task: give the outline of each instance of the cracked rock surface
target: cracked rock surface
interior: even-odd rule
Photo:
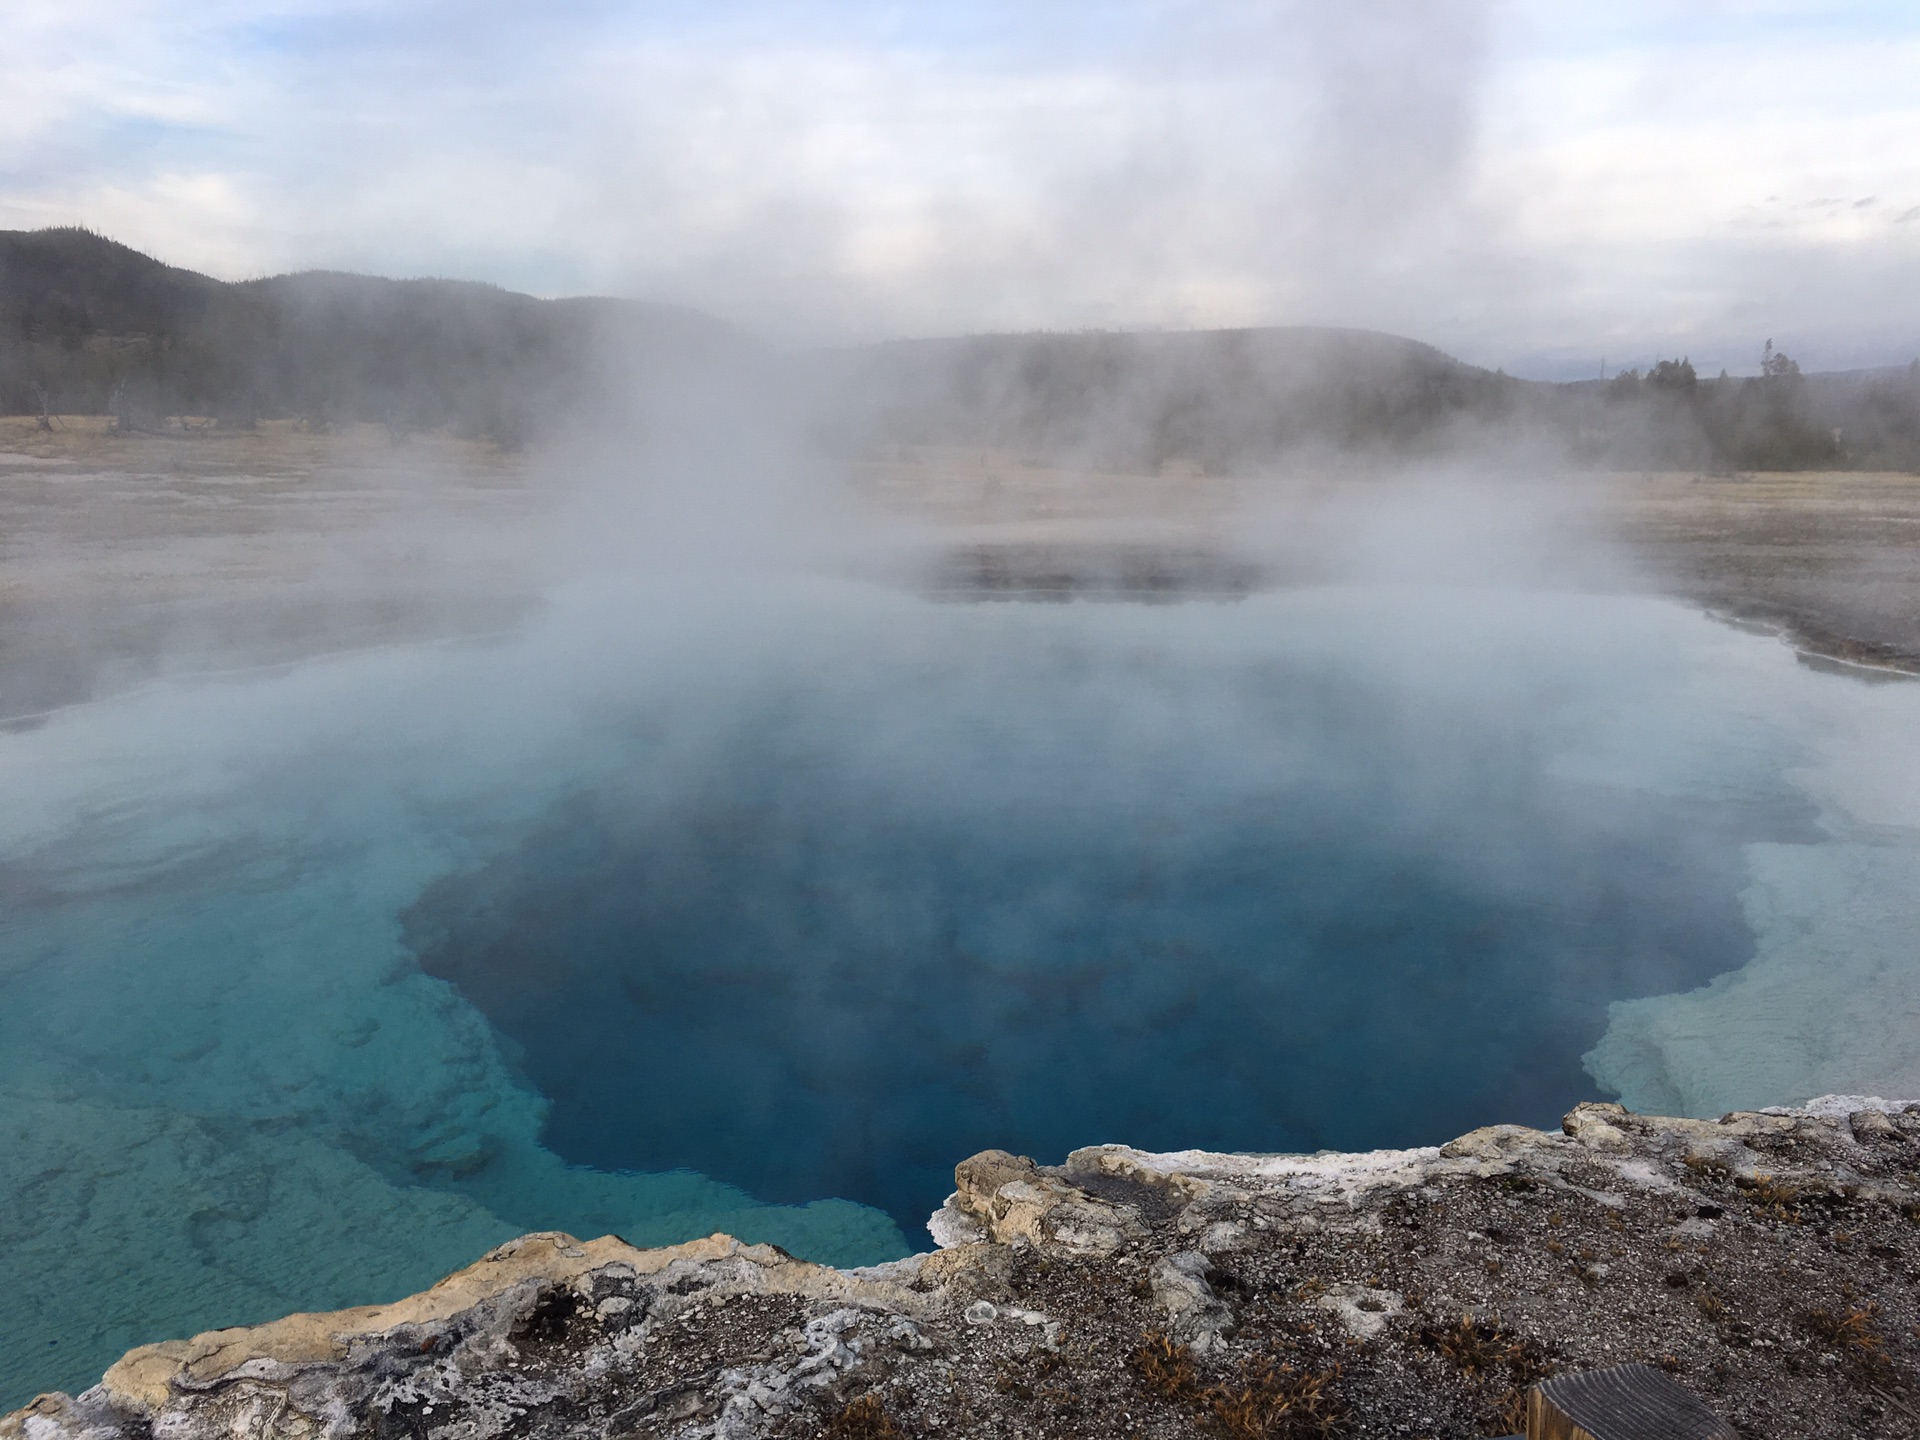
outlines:
[[[1557,1134],[1497,1125],[1435,1148],[1348,1155],[1247,1156],[1092,1147],[1053,1167],[992,1150],[957,1166],[955,1193],[929,1226],[943,1248],[883,1267],[841,1272],[723,1236],[658,1250],[550,1233],[522,1237],[410,1299],[138,1348],[81,1395],[48,1394],[0,1421],[0,1440],[543,1440],[564,1435],[877,1440],[908,1436],[1488,1436],[1512,1431],[1524,1388],[1547,1374],[1636,1360],[1663,1368],[1749,1436],[1906,1433],[1920,1421],[1920,1105],[1831,1096],[1799,1110],[1734,1114],[1716,1122],[1639,1116],[1612,1105],[1581,1105]]]

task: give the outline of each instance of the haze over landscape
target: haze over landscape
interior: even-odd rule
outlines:
[[[1382,0],[1362,6],[1126,0],[1098,7],[957,0],[918,5],[751,0],[716,5],[484,7],[438,3],[23,3],[0,72],[10,103],[0,125],[0,228],[79,223],[222,280],[311,268],[487,280],[540,295],[617,293],[688,304],[782,337],[827,340],[991,330],[1339,324],[1412,335],[1486,367],[1560,380],[1687,353],[1704,372],[1753,373],[1766,337],[1815,370],[1910,361],[1920,301],[1904,278],[1920,250],[1920,17],[1887,0],[1811,5],[1742,0],[1674,7],[1641,0],[1594,9],[1523,0]]]
[[[1707,1397],[1751,1434],[1869,1433],[1920,1374],[1920,1170],[1920,760],[1920,15],[1894,4],[1729,0],[1584,9],[1528,0],[1209,0],[456,4],[448,0],[21,0],[0,53],[0,1131],[0,1413],[0,1440],[560,1440],[577,1435],[873,1440],[946,1434],[1139,1436],[1506,1435],[1546,1377],[1631,1358]]]

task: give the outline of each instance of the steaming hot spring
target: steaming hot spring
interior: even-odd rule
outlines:
[[[35,1214],[0,1219],[4,1303],[57,1348],[8,1359],[37,1384],[84,1384],[130,1344],[409,1292],[515,1233],[552,1227],[660,1244],[721,1230],[845,1265],[921,1250],[957,1159],[992,1145],[1052,1160],[1092,1142],[1264,1151],[1423,1145],[1496,1120],[1542,1124],[1596,1094],[1671,1113],[1710,1113],[1851,1088],[1884,1067],[1907,1021],[1867,1002],[1865,976],[1911,942],[1920,853],[1875,839],[1920,806],[1895,761],[1920,724],[1920,694],[1811,672],[1785,646],[1655,599],[1446,588],[1318,587],[1180,604],[954,604],[851,581],[766,581],[713,590],[578,585],[511,639],[363,652],[248,676],[155,686],[0,737],[8,805],[0,1172]]]

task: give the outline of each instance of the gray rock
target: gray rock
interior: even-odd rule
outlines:
[[[1232,1330],[1234,1321],[1230,1308],[1219,1298],[1208,1279],[1214,1268],[1210,1257],[1195,1251],[1182,1251],[1156,1261],[1149,1272],[1149,1282],[1154,1303],[1167,1317],[1167,1333],[1200,1356],[1221,1348],[1224,1336]]]
[[[722,1236],[659,1250],[544,1233],[506,1244],[427,1291],[396,1303],[216,1332],[133,1350],[80,1396],[49,1394],[0,1421],[0,1440],[566,1440],[582,1435],[737,1440],[815,1432],[848,1407],[900,1415],[909,1434],[1053,1433],[1064,1414],[1157,1415],[1147,1430],[1181,1433],[1207,1423],[1201,1400],[1243,1386],[1326,1378],[1356,1433],[1474,1433],[1525,1367],[1547,1353],[1562,1371],[1613,1363],[1625,1352],[1663,1356],[1751,1433],[1850,1433],[1863,1365],[1920,1370],[1920,1294],[1862,1277],[1920,1273],[1920,1191],[1909,1149],[1920,1110],[1840,1099],[1797,1110],[1674,1120],[1583,1104],[1554,1133],[1490,1126],[1439,1148],[1309,1156],[1159,1155],[1110,1144],[1076,1152],[1059,1168],[994,1150],[964,1161],[934,1230],[940,1251],[846,1273]],[[1137,1368],[1113,1362],[1153,1344],[1190,1378],[1147,1389]]]

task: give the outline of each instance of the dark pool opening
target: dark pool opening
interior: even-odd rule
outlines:
[[[1499,1120],[1544,1125],[1596,1090],[1579,1059],[1604,1029],[1609,1001],[1691,987],[1750,959],[1753,940],[1738,908],[1743,842],[1804,837],[1811,817],[1786,788],[1721,800],[1623,790],[1557,777],[1521,714],[1497,723],[1403,703],[1324,663],[1232,677],[1236,726],[1258,725],[1257,745],[1209,721],[1183,731],[1179,705],[1152,726],[1096,724],[1034,676],[976,713],[910,723],[912,677],[872,715],[828,684],[789,686],[729,712],[697,753],[659,751],[637,733],[627,765],[486,863],[438,882],[405,917],[409,943],[427,972],[453,982],[513,1043],[527,1077],[552,1103],[544,1139],[568,1161],[610,1170],[689,1167],[776,1202],[840,1196],[884,1208],[912,1236],[949,1190],[955,1161],[991,1145],[1055,1160],[1086,1143],[1273,1151],[1417,1144]]]

